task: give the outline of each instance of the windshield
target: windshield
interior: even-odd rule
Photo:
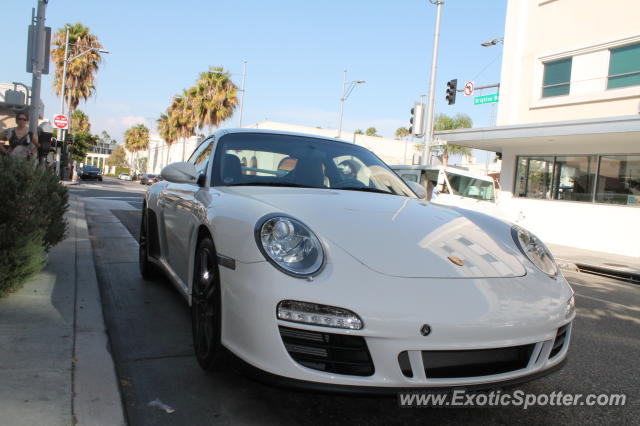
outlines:
[[[396,195],[416,197],[403,181],[371,152],[359,146],[346,143],[302,136],[254,133],[236,133],[224,136],[220,139],[214,160],[212,185],[218,186],[260,185],[323,188],[386,193]]]
[[[452,190],[454,194],[486,201],[495,201],[494,188],[492,182],[448,172],[446,174]]]
[[[86,166],[83,168],[87,171],[98,171],[100,170],[96,167],[92,166]]]

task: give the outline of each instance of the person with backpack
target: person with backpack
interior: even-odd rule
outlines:
[[[8,153],[14,156],[19,156],[25,158],[36,158],[39,146],[37,134],[30,132],[28,126],[28,114],[22,111],[17,113],[16,118],[16,127],[7,129],[0,137],[0,140],[5,140],[9,142],[9,146],[0,145],[0,152]]]

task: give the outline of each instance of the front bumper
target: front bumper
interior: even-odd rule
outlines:
[[[235,271],[220,266],[222,286],[222,344],[252,368],[264,371],[263,377],[279,378],[279,382],[290,380],[304,384],[336,386],[354,390],[372,388],[382,388],[387,391],[398,389],[470,387],[481,388],[531,380],[559,368],[566,358],[571,336],[571,318],[565,318],[565,302],[571,295],[568,284],[537,275],[532,271],[525,277],[502,279],[415,279],[389,277],[373,272],[355,261],[341,258],[340,266],[329,262],[321,275],[310,281],[289,277],[278,271],[266,262],[248,263],[237,262]],[[334,373],[306,367],[293,359],[283,341],[279,326],[312,332],[359,336],[364,339],[374,366],[373,374],[366,376]],[[447,377],[429,377],[423,364],[423,351],[464,351],[513,347],[524,345],[532,347],[529,357],[518,369],[479,376]],[[362,330],[345,330],[281,321],[276,318],[276,305],[282,300],[297,300],[341,307],[357,313],[366,325]],[[550,357],[559,329],[567,324],[566,336],[560,348]],[[403,370],[399,357],[402,352],[407,354],[411,370],[410,378]],[[420,335],[420,327],[428,323],[433,331],[427,336]],[[532,287],[531,280],[539,280]]]

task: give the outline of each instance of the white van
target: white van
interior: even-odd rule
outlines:
[[[461,207],[493,215],[497,215],[496,197],[498,192],[497,183],[490,176],[472,173],[465,170],[449,166],[393,165],[390,167],[401,177],[407,181],[417,182],[427,189],[429,200],[436,203]],[[435,191],[431,188],[436,187]]]

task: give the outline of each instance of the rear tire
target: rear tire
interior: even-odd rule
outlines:
[[[199,364],[205,370],[213,370],[220,367],[224,352],[221,342],[221,296],[219,276],[217,265],[217,257],[213,242],[210,237],[204,237],[197,246],[194,265],[194,274],[192,292],[192,327],[194,350]]]
[[[157,268],[149,259],[149,236],[148,221],[147,217],[148,213],[145,207],[142,212],[139,240],[139,267],[142,277],[146,280],[151,280],[157,277],[158,273]]]

